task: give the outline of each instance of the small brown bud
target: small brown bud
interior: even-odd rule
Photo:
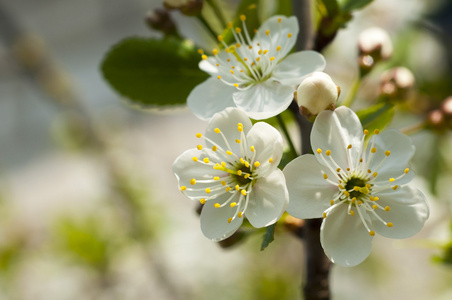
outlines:
[[[148,13],[145,20],[149,27],[156,30],[161,31],[166,35],[175,35],[177,34],[176,30],[176,26],[170,15],[167,10],[166,10],[162,8],[158,8],[153,11],[148,12]]]

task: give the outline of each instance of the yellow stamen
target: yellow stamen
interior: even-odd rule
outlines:
[[[390,222],[389,222],[385,225],[388,227],[393,227],[393,224]]]
[[[236,202],[232,202],[230,205],[231,208],[235,207],[237,204]]]
[[[361,187],[360,189],[359,187],[359,192],[363,193],[364,194],[368,194],[369,192],[369,191],[368,187]]]
[[[374,172],[373,175],[373,177],[377,177],[378,173],[376,172]]]
[[[272,163],[273,159],[274,158],[270,158],[269,161],[269,163]]]
[[[324,211],[323,213],[323,218],[326,218],[327,216],[327,215]]]
[[[246,190],[241,190],[241,194],[245,196],[247,195],[247,194]]]
[[[391,154],[391,151],[387,150],[386,152],[385,150],[385,155],[388,156]]]
[[[217,151],[217,146],[213,145],[215,146],[212,146],[212,150],[215,151]]]
[[[246,20],[246,16],[244,14],[240,15],[240,17],[241,21],[245,21]]]
[[[213,178],[213,179],[217,181],[220,180],[220,177],[216,176]]]
[[[197,162],[198,160],[198,158],[196,157],[191,158],[193,159],[193,161]]]
[[[390,182],[394,182],[396,180],[394,178],[390,178],[389,180]]]
[[[375,232],[371,230],[370,232],[369,230],[369,235],[371,236],[375,236]]]
[[[388,206],[386,206],[384,210],[386,211],[390,211],[390,207]]]
[[[229,219],[228,217],[228,223],[231,223],[233,219],[231,216]]]
[[[326,173],[324,173],[323,176],[324,179],[328,179],[328,177]]]
[[[369,132],[366,128],[363,133],[365,134],[363,135],[367,135]]]
[[[256,168],[260,166],[260,164],[257,160],[254,164],[254,165]]]
[[[214,206],[215,208],[219,208],[222,206],[218,203],[215,203]]]
[[[321,154],[322,152],[323,151],[319,148],[316,150],[318,154]]]
[[[331,154],[331,151],[329,150],[327,150],[325,154],[328,156],[332,155]]]
[[[333,206],[335,202],[334,200],[330,200],[330,205]]]
[[[201,198],[200,201],[201,204],[205,204],[206,202],[205,198]]]
[[[241,143],[241,140],[237,139],[234,141],[237,143]]]
[[[398,187],[398,185],[394,185],[396,186],[392,187],[393,190],[396,190]]]
[[[226,182],[225,181],[221,181],[221,183],[224,187],[226,184]]]
[[[227,155],[232,155],[232,152],[228,150],[226,152]]]
[[[211,192],[210,188],[206,188],[205,191],[207,194],[211,193]]]
[[[378,206],[374,204],[372,207],[372,208],[376,210],[378,207]]]
[[[341,170],[341,168],[337,168],[336,171],[339,173]]]
[[[196,180],[194,178],[190,180],[190,184],[193,185],[194,185],[196,184]]]
[[[406,168],[404,171],[405,174],[408,174],[409,170],[409,168]]]
[[[197,149],[200,150],[202,150],[203,146],[202,148],[202,145],[197,145]]]
[[[207,55],[203,54],[202,57],[203,60],[207,60],[208,56],[207,58]]]
[[[375,135],[377,135],[381,132],[380,131],[379,129],[375,129],[374,132]]]
[[[373,153],[376,153],[376,149],[377,150],[375,147],[371,149],[372,154]]]
[[[202,160],[206,163],[209,163],[210,161],[208,157],[207,157]]]
[[[216,133],[220,133],[221,132],[219,128],[215,128],[214,131]]]
[[[352,209],[350,212],[351,217],[352,216],[354,216],[354,211]]]
[[[253,153],[255,151],[255,147],[253,146],[251,146],[250,149]]]
[[[351,149],[352,147],[352,145],[350,143],[347,147],[347,149]]]
[[[200,54],[204,54],[204,53],[203,49],[198,49],[197,53],[198,52]]]
[[[242,171],[241,170],[237,170],[237,175],[240,176],[242,175]]]
[[[239,219],[240,218],[243,216],[243,212],[239,212],[238,215]]]
[[[181,191],[185,191],[186,190],[186,186],[181,186],[180,189]]]

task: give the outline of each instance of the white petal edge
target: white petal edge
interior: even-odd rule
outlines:
[[[331,111],[324,111],[319,114],[314,122],[311,134],[311,142],[313,151],[320,163],[325,164],[316,150],[319,148],[323,151],[322,156],[328,149],[332,152],[331,156],[338,164],[343,169],[349,168],[354,169],[356,162],[360,157],[360,153],[362,145],[363,130],[360,122],[356,114],[350,109],[344,106],[343,106]],[[351,164],[347,156],[347,151],[350,151]],[[351,144],[352,146],[351,150],[347,150],[347,146]]]
[[[190,93],[187,99],[187,105],[194,115],[203,120],[209,119],[216,113],[220,112],[226,108],[235,106],[232,95],[236,91],[236,87],[231,87],[225,84],[216,78],[211,77],[194,88]]]
[[[372,245],[372,238],[367,231],[356,212],[354,216],[347,215],[347,205],[340,205],[340,206],[332,210],[323,221],[321,228],[321,243],[325,253],[332,262],[343,266],[350,267],[358,265],[368,257],[371,251]]]
[[[326,67],[326,62],[324,58],[320,53],[313,51],[300,51],[289,55],[277,65],[273,71],[272,75],[274,79],[278,81],[284,85],[299,85],[305,76],[317,71],[321,71]]]
[[[322,168],[329,178],[334,178],[334,174],[330,172],[327,168],[321,165],[312,154],[306,154],[293,160],[284,168],[283,172],[285,176],[289,194],[289,204],[286,211],[291,215],[295,217],[304,219],[309,218],[317,218],[322,217],[324,211],[330,207],[330,201],[338,191],[337,187],[327,182],[323,177]]]
[[[270,80],[256,84],[255,84],[246,90],[234,92],[233,96],[234,102],[237,107],[247,113],[249,117],[258,120],[266,119],[274,116],[285,110],[290,104],[293,99],[293,94],[295,90],[291,87],[285,86]]]

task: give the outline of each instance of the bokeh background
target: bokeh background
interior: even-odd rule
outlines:
[[[196,144],[195,132],[203,131],[206,123],[197,119],[184,107],[168,110],[137,110],[113,91],[102,77],[99,66],[109,47],[129,36],[161,37],[146,26],[144,19],[147,12],[161,6],[160,0],[0,0],[0,299],[47,300],[92,299],[246,299],[297,299],[303,276],[303,248],[300,241],[282,228],[278,229],[276,239],[265,251],[259,251],[262,234],[254,234],[244,242],[225,249],[201,236],[195,204],[182,196],[171,170],[172,161],[181,153]],[[331,276],[333,299],[452,299],[452,266],[444,246],[451,241],[451,136],[448,130],[425,130],[412,136],[418,148],[413,167],[419,175],[413,183],[427,195],[431,208],[431,216],[423,230],[413,238],[399,241],[376,237],[372,254],[365,262],[354,268],[333,266]],[[357,73],[357,36],[363,29],[378,26],[388,31],[394,43],[394,58],[380,69],[402,64],[411,69],[417,80],[418,97],[399,111],[390,127],[400,128],[420,121],[446,97],[452,94],[451,57],[452,8],[449,0],[375,0],[370,6],[354,14],[354,18],[326,50],[327,70],[345,95]],[[379,71],[364,83],[358,95],[363,106],[374,100],[378,89]],[[431,157],[442,157],[440,162]]]

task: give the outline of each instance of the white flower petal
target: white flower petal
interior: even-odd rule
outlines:
[[[391,178],[395,178],[403,174],[405,169],[409,167],[409,162],[413,156],[415,151],[415,147],[412,142],[411,138],[401,133],[400,131],[392,129],[383,132],[376,136],[374,147],[376,148],[376,152],[372,156],[369,168],[373,171],[386,156],[385,151],[389,150],[391,153],[377,171],[378,175],[376,179],[376,183],[381,182],[386,182]],[[409,182],[414,177],[414,173],[411,171],[399,181],[393,184],[403,184]],[[371,142],[370,142],[367,150],[366,157],[369,157],[371,146]]]
[[[233,95],[234,102],[236,106],[246,112],[250,118],[259,120],[269,118],[278,114],[285,110],[290,104],[293,98],[294,89],[290,87],[282,85],[276,82],[267,80],[267,81],[258,83],[245,90],[236,92]]]
[[[291,215],[298,218],[316,218],[321,217],[324,211],[330,207],[330,201],[338,191],[337,187],[327,182],[323,177],[322,168],[329,178],[334,178],[334,175],[326,168],[319,164],[315,157],[311,153],[297,158],[290,162],[283,170],[285,176],[290,198],[289,204],[286,211]]]
[[[233,217],[237,209],[236,207],[232,208],[228,205],[218,208],[214,207],[215,203],[223,204],[231,195],[229,192],[216,199],[208,201],[204,204],[201,214],[200,219],[201,225],[201,229],[204,235],[208,238],[215,241],[220,241],[227,238],[233,234],[241,225],[244,219],[242,218],[235,217],[230,224],[228,221],[229,218]],[[232,200],[237,203],[240,193],[236,193],[236,199]]]
[[[371,215],[373,227],[375,232],[386,237],[400,239],[410,237],[419,232],[428,218],[429,214],[429,209],[425,197],[422,192],[415,188],[407,186],[395,191],[391,190],[385,193],[379,193],[378,196],[379,197],[378,204],[384,207],[389,206],[391,211],[385,211],[378,209],[375,211],[384,221],[393,223],[393,227],[389,228],[373,216]]]
[[[210,119],[214,114],[223,110],[228,107],[234,107],[235,105],[233,101],[232,94],[236,91],[235,87],[228,86],[216,78],[211,77],[194,88],[190,93],[187,99],[187,105],[192,112],[200,119]]]
[[[288,56],[276,66],[272,74],[273,78],[279,82],[284,85],[296,85],[300,84],[304,76],[316,71],[322,71],[325,67],[326,63],[324,57],[320,53],[313,51],[302,51],[291,54]]]
[[[323,221],[321,228],[321,244],[326,254],[332,262],[344,266],[356,266],[365,260],[370,254],[372,246],[372,238],[361,222],[357,212],[352,216],[347,214],[347,205],[343,204],[331,211]]]
[[[277,169],[272,172],[269,176],[258,179],[253,187],[252,191],[250,193],[249,203],[245,214],[252,226],[258,228],[267,226],[273,224],[280,218],[288,204],[289,198],[284,176],[281,170]]]
[[[254,146],[256,152],[254,161],[258,161],[260,165],[257,170],[259,176],[266,176],[276,169],[281,159],[283,152],[283,140],[280,132],[270,125],[264,122],[258,122],[250,130],[247,135],[248,146]],[[253,155],[250,152],[249,155]],[[271,157],[271,163],[269,161]]]
[[[238,123],[242,123],[243,127],[243,131],[245,135],[251,129],[252,125],[251,121],[246,114],[242,111],[236,108],[226,108],[225,110],[215,115],[209,122],[207,126],[205,134],[207,138],[211,139],[213,141],[218,145],[223,148],[224,151],[229,150],[236,154],[240,156],[240,145],[234,141],[237,139],[241,139],[241,132],[238,131]],[[222,133],[216,133],[215,130],[216,128],[220,129]],[[229,145],[227,145],[222,135],[223,133]],[[207,145],[212,146],[210,142],[206,142]]]
[[[316,151],[319,147],[323,151],[329,150],[332,152],[331,156],[338,164],[342,169],[349,168],[353,169],[356,162],[358,160],[362,145],[361,140],[362,142],[363,131],[362,126],[356,114],[349,108],[343,106],[331,111],[322,111],[317,117],[314,123],[311,135],[311,140],[312,148],[319,162],[324,164],[323,160]],[[347,156],[347,151],[350,151],[351,164]],[[352,146],[351,150],[347,150],[347,146],[351,144]]]
[[[299,29],[298,22],[295,16],[289,17],[278,15],[267,20],[261,25],[253,39],[253,48],[258,49],[262,49],[270,51],[267,55],[276,57],[277,53],[276,48],[282,46],[279,55],[280,59],[288,54],[295,44]],[[266,35],[267,30],[269,30],[269,35]],[[291,38],[287,37],[290,32]],[[281,19],[280,24],[277,20]],[[256,46],[259,42],[260,46]]]

